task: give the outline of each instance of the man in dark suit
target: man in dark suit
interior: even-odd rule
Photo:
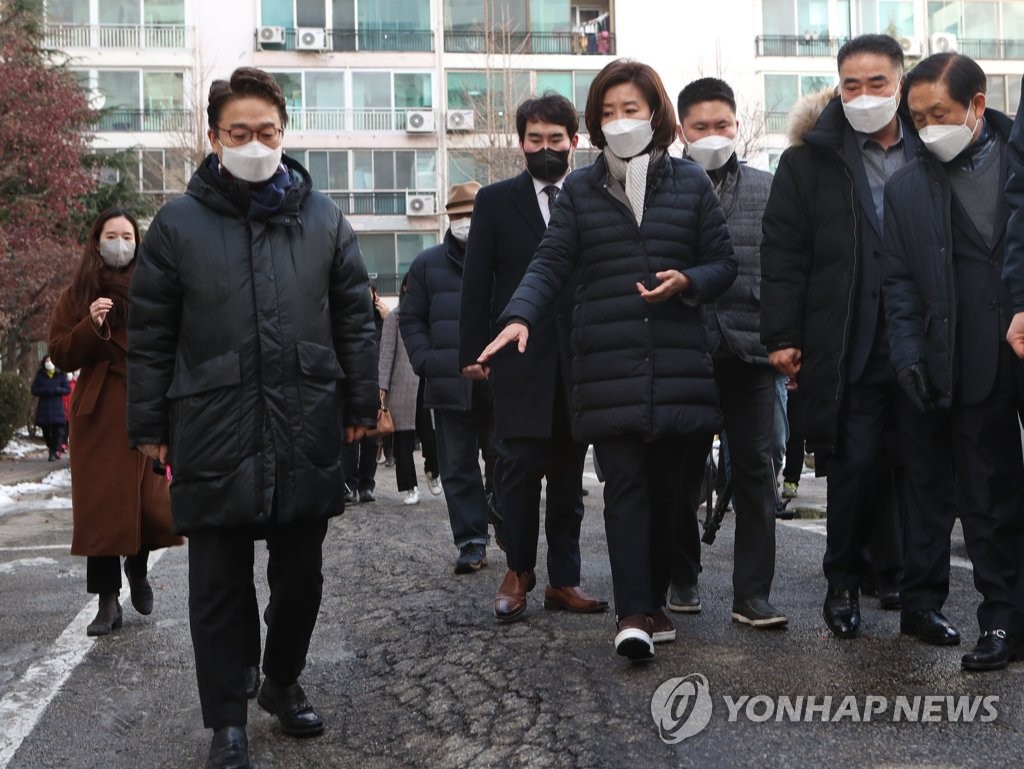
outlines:
[[[544,233],[577,140],[578,114],[572,103],[562,96],[550,93],[519,105],[515,121],[527,170],[513,178],[482,188],[477,196],[468,243],[461,300],[459,360],[463,373],[472,380],[492,378],[495,407],[495,432],[500,444],[496,485],[504,521],[503,533],[508,569],[495,598],[495,616],[504,621],[518,619],[526,609],[528,591],[534,587],[539,528],[541,479],[547,477],[545,530],[548,544],[547,561],[549,584],[545,591],[544,608],[583,612],[606,611],[608,602],[590,597],[580,589],[579,533],[583,515],[581,476],[587,447],[572,440],[569,415],[571,309],[573,286],[568,287],[543,322],[532,331],[530,347],[522,355],[511,348],[496,356],[488,368],[477,363],[478,356],[497,331],[495,322],[516,289]]]

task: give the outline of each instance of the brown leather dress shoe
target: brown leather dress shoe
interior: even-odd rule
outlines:
[[[545,588],[544,608],[550,610],[562,610],[580,613],[590,613],[603,612],[608,609],[608,601],[591,597],[585,593],[578,586],[556,587],[549,585]]]
[[[497,619],[504,621],[511,621],[520,617],[525,611],[527,603],[527,593],[535,587],[536,579],[533,571],[519,572],[508,570],[498,590],[494,600],[494,612]]]

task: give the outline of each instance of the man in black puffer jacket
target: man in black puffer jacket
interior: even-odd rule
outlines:
[[[798,106],[790,120],[791,145],[780,160],[763,220],[761,306],[761,336],[772,364],[783,374],[798,378],[807,444],[824,461],[828,482],[827,542],[823,566],[828,585],[823,615],[834,636],[845,638],[857,635],[860,625],[859,590],[871,576],[865,552],[871,537],[883,473],[881,459],[886,428],[895,422],[893,409],[905,407],[891,369],[881,297],[882,195],[885,181],[914,156],[918,142],[911,122],[897,112],[904,57],[898,42],[886,35],[865,35],[847,42],[837,54],[841,85],[837,95],[828,94],[822,110],[820,96],[809,97],[817,108],[808,116],[805,105]],[[897,532],[898,521],[890,518],[887,523]]]
[[[377,355],[366,272],[352,228],[329,198],[313,190],[307,170],[281,154],[287,115],[283,92],[270,74],[247,66],[210,85],[208,134],[213,150],[190,180],[186,195],[165,205],[156,215],[140,251],[132,282],[127,363],[128,432],[140,451],[173,467],[172,512],[176,532],[189,536],[189,613],[204,724],[215,731],[207,767],[247,767],[247,695],[276,716],[284,733],[294,736],[318,735],[324,727],[297,680],[305,663],[322,596],[322,545],[330,518],[344,511],[343,443],[357,440],[377,421]],[[267,539],[271,598],[264,615],[267,625],[263,686],[247,650],[261,645],[253,579],[254,539]]]
[[[759,251],[761,220],[772,182],[772,175],[740,163],[735,152],[737,129],[735,96],[727,82],[714,78],[702,78],[687,85],[679,94],[677,102],[681,136],[687,155],[707,171],[722,204],[738,265],[736,282],[714,302],[704,307],[704,317],[728,440],[728,456],[736,512],[732,620],[759,628],[786,626],[787,618],[768,601],[775,570],[775,472],[773,465],[776,374],[758,337],[760,314],[760,264]],[[668,609],[690,613],[701,608],[696,586],[699,546],[696,542],[697,562],[687,548],[690,538],[683,536],[674,541],[673,572]]]
[[[488,541],[488,503],[479,468],[478,450],[484,450],[486,458],[492,447],[485,445],[493,430],[493,401],[489,381],[470,381],[462,375],[459,365],[459,325],[463,270],[470,220],[476,195],[481,185],[473,181],[452,186],[446,206],[450,224],[443,243],[420,253],[410,266],[407,290],[399,311],[400,330],[413,370],[425,381],[423,404],[434,412],[440,473],[455,545],[460,550],[454,567],[457,574],[472,573],[487,565],[486,548]]]

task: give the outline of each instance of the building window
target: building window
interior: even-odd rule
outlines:
[[[384,71],[361,71],[313,70],[305,72],[272,72],[285,94],[290,124],[295,130],[322,131],[385,131],[406,129],[406,109],[429,109],[432,105],[432,73],[395,73]]]
[[[477,115],[476,132],[515,133],[514,114],[519,104],[531,95],[531,73],[523,70],[497,69],[489,71],[461,72],[451,71],[447,73],[447,105],[449,109],[472,109]]]
[[[123,70],[98,70],[77,72],[76,77],[91,94],[90,100],[100,111],[95,130],[102,132],[172,131],[177,132],[189,130],[190,116],[184,108],[184,76],[182,72]]]
[[[357,235],[360,248],[367,271],[378,283],[378,290],[385,294],[396,294],[400,280],[418,254],[427,248],[438,244],[438,234],[434,232],[371,233],[361,232]],[[390,284],[392,280],[395,284],[392,288]]]
[[[1019,109],[1021,91],[1021,77],[1017,75],[987,75],[986,105],[991,108],[1002,111],[1014,117]]]
[[[916,28],[914,14],[915,3],[910,0],[862,0],[861,7],[861,33],[885,33],[897,38],[913,36]]]
[[[444,1],[445,50],[455,52],[522,54],[615,54],[611,25],[610,0],[596,0],[591,8],[582,9],[572,5],[569,0],[449,0]]]
[[[430,21],[430,0],[262,0],[260,20],[262,26],[279,26],[288,31],[284,42],[260,42],[263,48],[295,49],[294,30],[299,27],[325,29],[328,36],[327,48],[337,51],[371,50],[376,51],[433,51],[433,34]]]
[[[128,168],[126,182],[129,187],[137,191],[167,197],[183,193],[194,170],[183,150],[167,148],[139,150],[130,149],[116,150],[101,150],[98,154],[115,154],[128,153],[132,159]],[[100,168],[98,175],[99,183],[114,184],[121,181],[121,173],[115,168],[107,166]]]
[[[45,8],[45,34],[47,45],[58,48],[95,47],[112,48],[183,48],[186,44],[184,0],[47,0]]]
[[[768,133],[781,133],[785,131],[789,112],[801,96],[818,92],[836,86],[837,78],[834,74],[807,75],[785,74],[764,74],[764,82],[765,128]]]
[[[762,0],[762,27],[764,36],[794,36],[811,40],[825,40],[831,38],[845,38],[850,36],[850,0]]]
[[[1024,4],[1010,0],[995,2],[976,0],[928,2],[929,29],[932,34],[939,33],[952,34],[957,40],[956,48],[959,52],[977,59],[1015,59],[1024,58]]]

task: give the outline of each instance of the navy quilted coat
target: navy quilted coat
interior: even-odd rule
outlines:
[[[722,208],[705,172],[690,160],[667,158],[649,176],[643,220],[640,227],[626,204],[608,190],[608,169],[602,156],[594,164],[569,175],[556,202],[548,228],[529,269],[501,317],[503,323],[517,318],[531,325],[546,311],[577,267],[580,271],[573,313],[573,432],[577,440],[591,442],[618,436],[639,435],[648,440],[719,429],[720,414],[699,304],[713,300],[730,286],[738,271]],[[691,292],[659,304],[649,304],[638,295],[637,281],[652,289],[659,282],[654,275],[670,268],[686,273],[691,282]]]

